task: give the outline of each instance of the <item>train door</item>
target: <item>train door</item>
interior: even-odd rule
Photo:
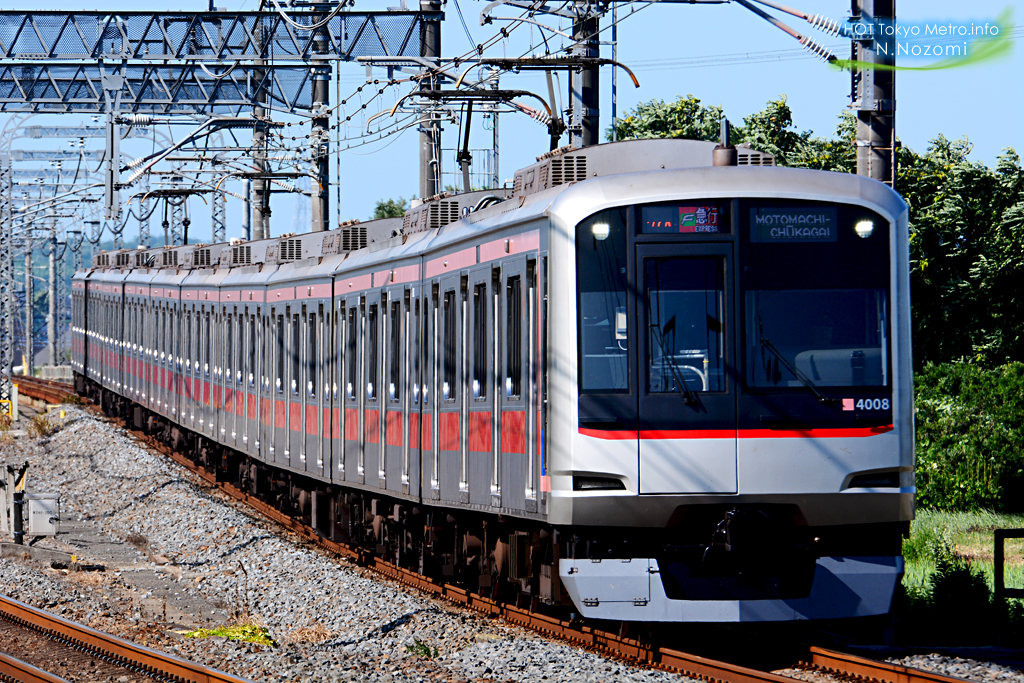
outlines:
[[[321,329],[323,314],[322,307],[315,300],[311,300],[302,307],[303,331],[302,363],[304,376],[301,391],[304,405],[302,415],[303,423],[302,444],[304,470],[318,473],[324,465],[321,448],[320,408],[323,396],[323,388],[320,381],[321,377],[322,334]]]
[[[365,329],[363,341],[364,378],[363,399],[364,445],[363,462],[367,483],[381,487],[385,487],[384,454],[381,442],[383,393],[381,385],[383,365],[383,340],[382,329],[387,297],[378,290],[368,292],[365,298]]]
[[[465,398],[467,419],[466,432],[469,502],[476,505],[500,505],[497,459],[495,450],[496,422],[495,415],[496,395],[494,364],[496,355],[494,345],[497,340],[495,333],[496,303],[494,299],[501,270],[487,268],[476,269],[469,275],[469,299],[467,309],[466,330],[468,392]]]
[[[402,474],[403,480],[403,492],[416,496],[421,496],[421,475],[422,415],[424,375],[423,342],[423,305],[420,288],[415,287],[410,291],[409,306],[406,318],[408,322],[407,345],[407,364],[408,374],[406,403],[408,412],[408,437]]]
[[[287,399],[288,395],[287,376],[288,372],[286,360],[287,326],[289,312],[284,306],[278,306],[271,309],[273,344],[273,402],[271,445],[272,461],[281,464],[289,464]]]
[[[383,404],[385,413],[383,451],[384,457],[381,467],[381,478],[385,480],[387,488],[397,491],[408,489],[407,454],[408,441],[405,417],[407,413],[408,347],[409,333],[407,315],[411,293],[406,288],[394,287],[389,290],[383,303],[386,309],[384,344],[384,374],[382,386],[385,394]]]
[[[330,440],[331,466],[330,479],[344,481],[345,466],[342,411],[345,359],[344,350],[346,309],[341,298],[331,299],[333,307],[333,314],[331,320],[331,332],[332,348],[330,354],[330,381],[331,385],[330,424]]]
[[[194,354],[197,345],[195,341],[195,313],[191,306],[183,304],[184,325],[183,350],[184,362],[182,379],[182,389],[181,420],[182,424],[191,427],[195,418],[194,395],[194,384],[193,379],[196,372],[197,362]]]
[[[439,378],[440,372],[439,335],[442,328],[441,307],[441,289],[439,283],[428,283],[421,298],[423,313],[422,391],[420,442],[420,461],[422,469],[421,481],[423,488],[429,491],[430,499],[440,499],[440,454],[437,437],[438,433]]]
[[[643,244],[636,247],[639,300],[637,308],[639,338],[638,351],[640,454],[640,493],[736,493],[736,414],[731,345],[726,345],[726,325],[731,325],[732,279],[732,245],[683,245]]]
[[[215,320],[215,313],[204,305],[202,309],[202,347],[201,406],[200,430],[207,436],[213,436],[212,396],[214,381],[214,363],[213,352],[214,346],[212,338],[212,324]]]
[[[268,308],[264,306],[256,306],[251,322],[258,323],[255,328],[250,330],[250,335],[256,338],[255,376],[256,386],[250,385],[250,391],[256,390],[250,396],[250,402],[247,409],[249,421],[252,430],[250,440],[254,452],[265,461],[272,460],[271,451],[272,440],[271,433],[271,426],[273,418],[273,405],[272,400],[274,393],[272,364],[274,356],[274,333],[272,327],[272,317],[268,315]]]
[[[497,320],[500,379],[497,386],[500,426],[500,442],[497,446],[497,467],[492,485],[502,507],[520,510],[525,509],[525,499],[532,482],[528,481],[529,457],[528,442],[530,358],[529,348],[531,323],[529,293],[525,259],[516,259],[501,263],[500,282],[497,292],[500,305]]]
[[[363,384],[362,339],[365,310],[363,300],[359,295],[347,297],[346,306],[342,309],[345,313],[344,328],[344,371],[342,391],[343,395],[343,468],[346,480],[363,483],[365,478],[363,454],[362,424]]]
[[[244,349],[245,362],[242,380],[242,388],[245,398],[242,408],[243,423],[241,439],[247,453],[258,456],[262,440],[260,436],[260,399],[268,380],[262,364],[264,353],[263,347],[265,325],[256,325],[259,318],[258,307],[246,306],[244,310],[244,320],[246,341]]]
[[[288,406],[287,418],[288,422],[288,434],[287,451],[289,462],[293,467],[301,468],[305,459],[303,423],[304,397],[304,361],[303,354],[304,335],[302,313],[303,307],[299,305],[286,309],[288,329],[288,388],[287,392]]]
[[[440,357],[439,362],[438,428],[439,471],[438,475],[441,500],[468,502],[469,486],[467,452],[465,440],[465,401],[464,380],[466,360],[465,338],[468,278],[456,275],[441,279],[440,286],[441,327],[438,348]]]

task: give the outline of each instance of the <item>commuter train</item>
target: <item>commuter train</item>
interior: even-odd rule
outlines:
[[[430,198],[400,218],[342,224],[337,230],[253,241],[99,253],[73,280],[73,362],[77,390],[176,448],[223,479],[303,520],[326,538],[353,543],[402,566],[461,583],[476,593],[595,618],[638,622],[742,622],[840,618],[886,614],[903,571],[901,543],[913,516],[914,470],[907,206],[891,188],[862,176],[776,167],[770,154],[690,140],[637,140],[550,152],[516,174],[512,188]]]

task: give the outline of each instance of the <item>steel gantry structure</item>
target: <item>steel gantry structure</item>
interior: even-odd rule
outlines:
[[[91,137],[98,132],[106,138],[105,166],[106,219],[117,219],[120,214],[120,153],[121,124],[146,123],[140,116],[185,114],[236,115],[252,109],[254,134],[265,137],[268,110],[309,116],[313,125],[313,157],[318,189],[313,206],[314,230],[328,229],[327,147],[319,143],[326,135],[331,62],[352,60],[361,56],[423,56],[423,26],[437,27],[443,16],[439,7],[431,11],[343,12],[347,2],[331,6],[291,7],[286,11],[214,12],[132,11],[114,12],[0,11],[0,111],[35,113],[92,113],[106,115],[106,126],[66,131],[66,137]],[[13,360],[13,266],[12,159],[9,155],[0,157],[0,328],[0,400],[10,399],[10,376]],[[266,167],[253,174],[256,207],[266,207]],[[214,199],[214,237],[224,234],[223,197]],[[44,178],[57,193],[74,191],[58,176]],[[259,214],[254,236],[267,235],[266,215]],[[146,129],[129,127],[128,134]],[[51,237],[50,255],[56,251]]]

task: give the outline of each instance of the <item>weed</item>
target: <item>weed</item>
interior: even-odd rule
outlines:
[[[38,414],[31,419],[27,429],[28,433],[32,436],[43,438],[51,436],[60,430],[61,426],[58,422],[49,420],[44,414]]]
[[[406,651],[412,655],[430,660],[437,658],[440,653],[439,649],[421,641],[417,638],[414,638],[413,644],[406,645]]]
[[[198,629],[186,632],[182,635],[187,638],[226,637],[230,640],[248,642],[271,647],[277,647],[276,641],[271,637],[268,629],[254,620],[249,620],[230,625],[211,629]]]
[[[296,629],[289,634],[288,640],[297,643],[321,643],[334,637],[335,633],[330,630],[322,624],[318,622],[311,622],[309,625]]]
[[[2,413],[4,414],[0,414],[0,432],[7,432],[11,429],[13,421],[11,415],[6,413]]]
[[[69,393],[64,395],[61,399],[61,404],[78,405],[82,405],[85,403],[80,395]]]

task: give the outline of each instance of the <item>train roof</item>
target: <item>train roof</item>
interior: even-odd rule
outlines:
[[[581,200],[590,214],[598,209],[591,199],[579,200],[580,192],[565,193],[566,189],[586,180],[603,179],[608,182],[586,184],[607,199],[631,191],[636,188],[635,180],[626,184],[634,189],[623,188],[610,177],[643,174],[646,193],[669,179],[658,171],[678,169],[703,170],[702,177],[727,183],[743,177],[747,185],[763,167],[775,167],[774,156],[740,145],[736,150],[737,169],[714,168],[715,142],[679,139],[642,139],[603,144],[580,149],[566,147],[540,155],[535,163],[516,172],[512,187],[457,194],[445,193],[417,202],[400,218],[345,222],[332,231],[285,235],[256,241],[233,239],[229,242],[101,252],[93,256],[91,267],[100,271],[144,269],[151,272],[167,269],[181,274],[156,278],[181,281],[189,272],[207,269],[237,270],[238,276],[261,273],[263,281],[289,279],[291,272],[302,271],[307,278],[312,267],[328,276],[336,271],[378,265],[384,256],[375,253],[387,247],[389,260],[413,255],[434,244],[458,242],[506,221],[514,210],[516,223],[547,213],[556,203],[567,207]],[[835,191],[834,174],[807,170],[800,187],[817,187],[826,182]],[[681,197],[678,182],[666,189],[666,199]],[[778,182],[778,171],[761,177],[768,184]],[[881,191],[877,188],[858,193],[865,200]],[[233,272],[222,280],[226,286],[237,278]],[[702,193],[712,189],[702,184]],[[872,186],[880,184],[861,178]]]

